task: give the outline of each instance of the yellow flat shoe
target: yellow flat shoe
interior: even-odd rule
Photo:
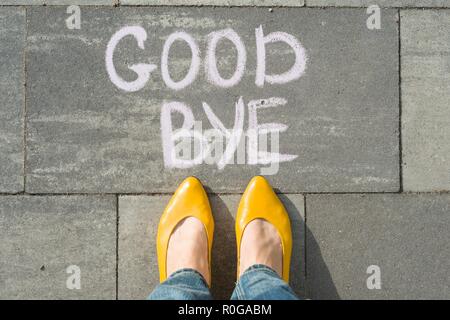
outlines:
[[[282,269],[282,277],[284,281],[289,282],[289,276],[290,264],[292,249],[292,238],[290,221],[289,216],[282,203],[279,199],[266,179],[260,176],[255,176],[249,183],[241,199],[237,212],[235,228],[236,229],[238,277],[239,278],[240,253],[241,241],[246,226],[252,221],[256,219],[264,219],[273,225],[277,229],[281,241],[283,254]]]
[[[211,253],[214,229],[214,222],[208,198],[206,193],[200,181],[194,177],[189,177],[183,181],[175,192],[164,211],[159,222],[157,234],[157,251],[160,281],[161,282],[165,281],[168,277],[166,264],[167,260],[167,253],[170,236],[179,222],[188,217],[194,217],[201,221],[204,225],[208,241],[208,254],[209,270],[211,275]]]

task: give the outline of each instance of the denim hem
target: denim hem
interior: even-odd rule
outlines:
[[[273,269],[266,265],[262,264],[254,264],[246,269],[242,274],[240,277],[244,276],[246,274],[254,272],[264,272],[275,276],[279,278],[281,278],[279,274]]]
[[[289,286],[280,276],[276,271],[264,264],[255,264],[246,269],[237,282],[236,287],[231,298],[233,300],[296,300],[298,298]]]
[[[194,269],[190,268],[183,268],[176,271],[169,275],[169,276],[167,279],[167,280],[172,278],[176,276],[176,275],[183,274],[198,276],[207,288],[209,286],[207,282],[201,273]]]

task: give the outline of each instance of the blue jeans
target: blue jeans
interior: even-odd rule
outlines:
[[[283,281],[275,271],[264,265],[253,265],[244,272],[237,283],[230,300],[297,300],[298,298],[286,282]],[[147,299],[152,300],[212,300],[212,296],[206,282],[200,273],[192,269],[182,269],[175,272],[165,281],[157,286]]]

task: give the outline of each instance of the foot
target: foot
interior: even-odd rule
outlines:
[[[255,219],[246,226],[241,241],[239,268],[239,276],[251,266],[257,264],[262,264],[267,266],[276,271],[278,275],[282,276],[282,247],[281,240],[275,227],[267,221],[262,219]]]
[[[167,253],[167,275],[170,275],[176,271],[185,268],[193,269],[199,272],[210,285],[210,274],[208,260],[208,242],[205,229],[201,221],[193,217],[188,217],[178,223],[178,224],[170,236]]]

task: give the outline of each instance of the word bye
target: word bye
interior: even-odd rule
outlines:
[[[283,32],[274,32],[264,35],[263,29],[260,25],[255,31],[257,64],[256,68],[255,85],[262,88],[265,83],[274,84],[284,84],[300,78],[305,71],[307,58],[305,50],[299,41],[293,35]],[[231,28],[211,32],[208,36],[206,53],[204,65],[207,80],[212,84],[221,88],[228,88],[237,85],[243,77],[246,68],[247,54],[244,44],[239,35]],[[184,31],[178,31],[169,35],[164,44],[161,56],[161,75],[166,86],[174,90],[180,90],[186,88],[196,80],[201,66],[200,49],[195,39],[188,33]],[[158,66],[154,64],[139,63],[127,67],[138,75],[134,81],[125,81],[117,72],[113,61],[114,51],[122,39],[127,36],[134,37],[140,49],[145,49],[145,42],[147,38],[147,32],[141,26],[126,26],[115,33],[111,38],[107,46],[105,58],[107,72],[112,83],[122,90],[129,92],[134,92],[143,88],[150,79],[150,75]],[[278,42],[282,42],[288,45],[295,55],[295,61],[288,71],[280,74],[266,74],[266,46]],[[182,80],[174,81],[171,77],[169,71],[169,54],[171,47],[175,41],[184,41],[188,46],[191,53],[190,69]],[[228,39],[237,50],[237,60],[234,72],[230,78],[226,79],[221,76],[217,67],[216,50],[218,43],[224,39]]]
[[[227,129],[206,102],[202,102],[202,107],[213,129],[208,130],[204,132],[201,127],[201,123],[196,125],[193,113],[189,106],[182,102],[176,101],[165,102],[162,107],[161,120],[161,126],[164,157],[164,163],[167,168],[189,168],[203,163],[212,164],[216,163],[220,171],[228,164],[233,163],[234,154],[239,152],[238,148],[241,142],[247,140],[247,146],[243,145],[247,155],[246,163],[250,165],[264,164],[277,164],[281,162],[293,161],[298,155],[284,154],[278,153],[279,145],[278,134],[287,130],[287,126],[280,123],[259,123],[257,115],[258,109],[267,108],[274,108],[284,106],[287,102],[284,98],[274,97],[266,99],[248,101],[248,130],[244,132],[244,116],[245,108],[243,99],[241,96],[235,104],[235,118],[233,128]],[[261,152],[259,145],[262,141],[261,137],[271,135],[271,139],[272,152],[266,152],[267,144]],[[180,114],[184,117],[181,128],[174,130],[171,116],[176,113]],[[182,159],[177,156],[181,148],[186,147],[190,158],[192,149],[194,149],[194,158]],[[278,166],[272,166],[265,170],[264,174],[273,174],[278,172]],[[198,140],[198,150],[192,147],[191,140]],[[241,159],[238,154],[238,164],[242,164]],[[183,142],[186,138],[189,142],[186,146]],[[223,150],[224,141],[227,147]],[[184,154],[187,150],[181,150]]]

